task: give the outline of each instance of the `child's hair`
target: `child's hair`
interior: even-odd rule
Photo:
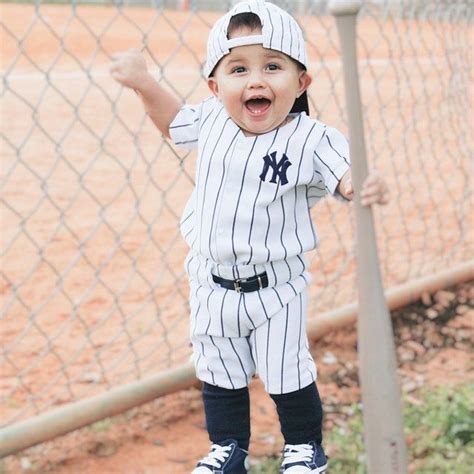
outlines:
[[[227,32],[227,36],[230,40],[231,35],[236,31],[242,28],[248,28],[251,32],[262,28],[262,25],[260,19],[256,14],[249,12],[244,12],[235,15],[231,18],[228,27]]]
[[[235,15],[230,19],[229,24],[227,30],[227,38],[230,39],[232,34],[236,31],[243,28],[247,28],[251,31],[260,30],[262,29],[262,25],[259,17],[255,13],[249,12],[243,12]],[[307,70],[301,63],[297,61],[292,58],[290,58],[297,66],[299,70]]]

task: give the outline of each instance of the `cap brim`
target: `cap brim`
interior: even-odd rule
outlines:
[[[307,95],[307,94],[306,90],[301,96],[296,99],[290,112],[291,113],[296,113],[305,112],[309,117],[309,107]]]

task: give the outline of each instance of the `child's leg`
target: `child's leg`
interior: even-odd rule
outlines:
[[[266,322],[254,330],[250,339],[252,350],[257,367],[257,372],[263,382],[268,393],[277,395],[295,392],[307,387],[316,380],[316,368],[308,346],[308,342],[306,334],[306,307],[307,293],[303,291],[295,296],[292,300]]]
[[[251,347],[247,337],[231,338],[203,335],[194,335],[192,339],[197,377],[204,383],[202,393],[206,418],[207,429],[211,441],[216,444],[229,439],[234,439],[242,449],[248,450],[250,434],[250,418],[249,395],[247,386],[255,371],[255,365],[252,358]]]
[[[323,413],[322,406],[318,391],[315,382],[300,390],[289,393],[277,395],[271,394],[270,396],[275,402],[281,426],[281,430],[285,440],[285,444],[290,444],[294,445],[307,443],[314,440],[319,446],[322,442],[322,425]]]
[[[315,384],[316,372],[315,366],[309,349],[306,332],[306,303],[307,295],[305,291],[300,293],[277,313],[270,318],[268,322],[255,330],[251,339],[257,365],[257,370],[265,385],[267,391],[275,402],[280,420],[282,432],[285,438],[286,444],[302,444],[313,441],[321,445],[322,437],[322,410],[321,401]]]
[[[202,392],[206,419],[206,424],[210,439],[213,443],[218,444],[229,439],[234,439],[242,449],[248,450],[250,435],[250,415],[249,392],[247,387],[235,390],[227,389],[204,383]]]

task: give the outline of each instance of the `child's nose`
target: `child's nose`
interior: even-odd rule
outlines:
[[[250,74],[248,81],[248,88],[259,88],[264,87],[264,81],[260,73],[259,72],[255,72]]]

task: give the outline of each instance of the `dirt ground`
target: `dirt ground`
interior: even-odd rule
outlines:
[[[196,387],[155,401],[121,415],[7,458],[3,466],[3,472],[10,474],[35,472],[61,474],[185,474],[190,472],[196,460],[205,454],[208,447],[199,388]],[[432,295],[424,294],[419,302],[392,313],[402,391],[410,400],[415,400],[420,387],[474,381],[472,350],[470,339],[474,325],[474,281],[447,290],[439,291]],[[357,375],[356,329],[349,327],[312,344],[312,348],[319,370],[318,384],[325,409],[325,432],[336,426],[343,426],[350,415],[345,406],[358,401],[360,397]],[[250,451],[253,463],[263,456],[278,455],[282,445],[275,409],[258,379],[251,384],[252,422],[252,438]],[[330,457],[332,447],[325,446]]]

